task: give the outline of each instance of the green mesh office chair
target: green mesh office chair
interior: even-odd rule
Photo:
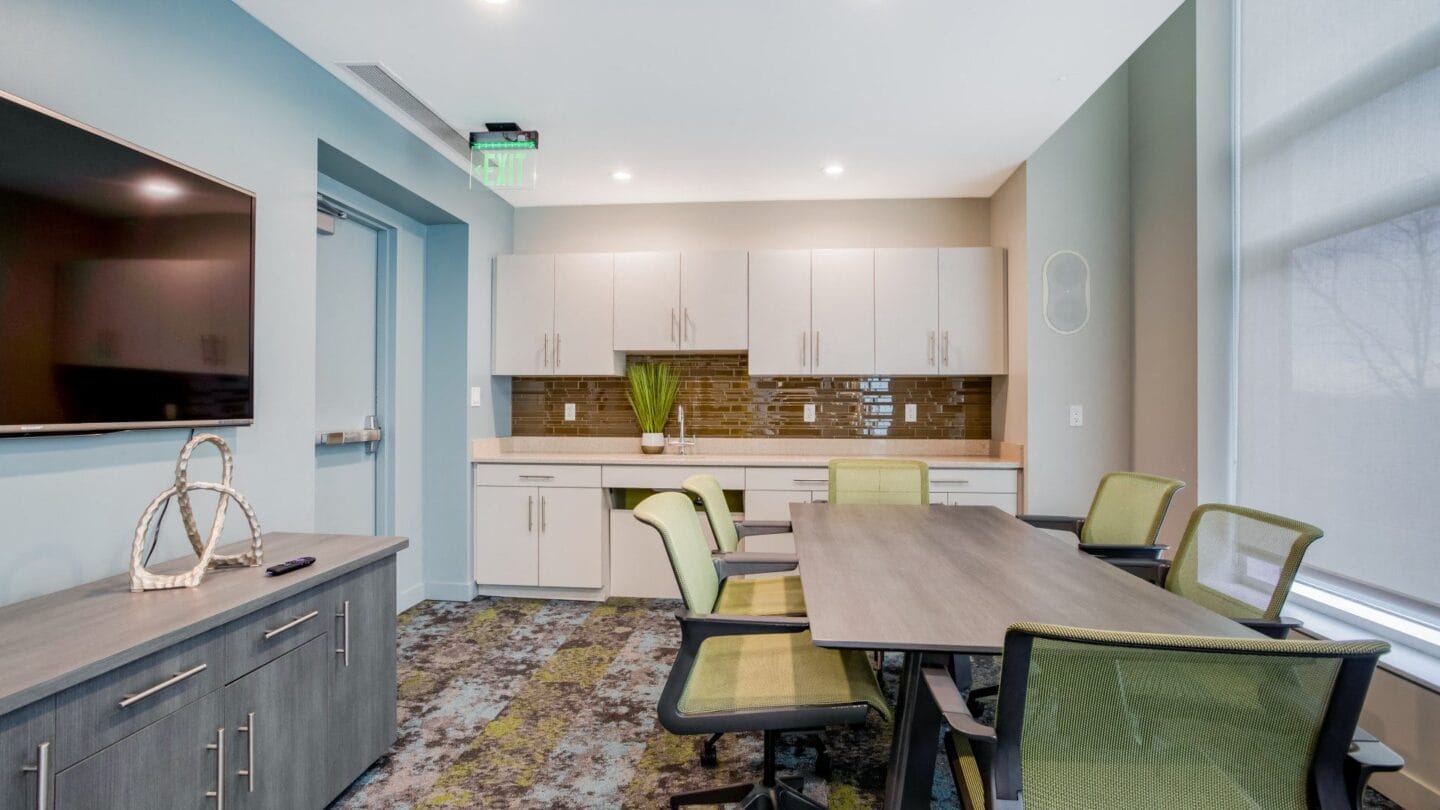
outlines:
[[[803,795],[803,777],[777,778],[775,756],[781,732],[863,723],[869,711],[890,715],[874,675],[861,653],[820,648],[812,644],[806,618],[736,616],[717,613],[724,580],[724,559],[710,555],[690,499],[679,492],[653,494],[633,510],[636,517],[659,531],[687,608],[676,615],[681,625],[681,646],[658,703],[660,724],[674,734],[713,734],[758,730],[764,733],[763,777],[761,783],[733,785],[671,796],[670,807],[738,802],[754,810],[824,807]]]
[[[745,537],[761,535],[789,534],[793,529],[788,521],[775,522],[757,521],[735,521],[727,503],[722,486],[714,476],[703,474],[689,476],[682,484],[682,489],[700,499],[720,552],[727,554],[739,551],[740,542]]]
[[[1006,634],[1000,696],[993,728],[978,723],[943,667],[925,669],[925,683],[950,727],[947,749],[959,793],[966,809],[1074,810],[1216,808],[1358,808],[1366,779],[1375,771],[1398,769],[1404,762],[1373,738],[1351,751],[1356,722],[1377,661],[1390,647],[1381,641],[1331,642],[1212,638],[1095,631],[1038,624],[1016,624]],[[1200,710],[1181,710],[1155,695],[1204,695]]]
[[[1023,515],[1018,518],[1039,528],[1067,531],[1077,535],[1082,550],[1100,557],[1143,558],[1156,559],[1166,547],[1155,542],[1173,497],[1186,484],[1178,480],[1132,472],[1113,472],[1102,477],[1086,518],[1036,515]]]
[[[1192,515],[1173,560],[1109,560],[1181,596],[1275,638],[1283,638],[1300,623],[1280,616],[1307,548],[1324,534],[1318,527],[1269,513],[1232,505],[1210,504],[1198,507]]]
[[[923,461],[899,459],[856,458],[832,460],[829,464],[828,487],[829,503],[850,504],[929,505],[929,468]]]

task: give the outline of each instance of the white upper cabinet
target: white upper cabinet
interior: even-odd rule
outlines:
[[[1006,324],[1007,306],[1005,252],[1002,248],[979,247],[975,248],[944,248],[939,250],[939,373],[945,375],[994,375],[1007,373]]]
[[[816,375],[869,375],[875,372],[874,250],[839,249],[811,251],[811,369]]]
[[[633,252],[614,254],[614,308],[613,349],[618,352],[635,351],[674,351],[680,348],[680,254],[676,252]]]
[[[936,301],[938,285],[938,250],[933,248],[877,249],[875,255],[875,371],[879,374],[906,375],[929,375],[937,373],[939,353],[938,305]]]
[[[749,374],[757,376],[794,376],[810,374],[811,312],[811,252],[807,250],[762,250],[749,253],[749,283],[748,353]]]
[[[687,351],[732,351],[745,350],[748,344],[747,315],[747,276],[748,254],[743,250],[717,250],[713,251],[685,251],[680,256],[680,349]]]
[[[551,255],[513,255],[497,257],[495,290],[493,373],[500,375],[542,375],[551,373],[552,337],[555,301],[555,257]]]
[[[595,254],[560,254],[555,257],[555,286],[554,327],[551,351],[551,372],[558,375],[613,375],[623,372],[623,361],[612,348],[613,314],[613,254],[599,253]]]

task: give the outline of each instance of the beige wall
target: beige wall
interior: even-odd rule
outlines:
[[[984,246],[990,244],[990,201],[983,198],[949,198],[941,199],[748,202],[581,206],[516,208],[513,251],[517,253],[736,248],[806,248]]]
[[[1027,330],[1026,312],[1027,290],[1026,199],[1026,166],[1022,163],[990,199],[990,245],[1007,249],[1007,300],[1008,376],[997,378],[993,391],[992,408],[995,432],[992,439],[1024,445],[1026,438],[1027,400]]]

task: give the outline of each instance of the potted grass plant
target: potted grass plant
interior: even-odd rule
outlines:
[[[627,396],[642,432],[641,441],[642,452],[649,454],[663,453],[665,448],[664,430],[678,391],[679,376],[667,363],[641,363],[630,365],[627,369],[628,387]]]

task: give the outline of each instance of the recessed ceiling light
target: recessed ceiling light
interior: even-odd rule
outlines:
[[[824,167],[823,172],[829,176],[838,176],[843,174],[845,170],[843,166],[839,164],[831,164]]]
[[[629,171],[623,170],[618,170],[612,173],[612,179],[619,181],[628,181],[632,179],[632,175]]]
[[[183,193],[183,189],[173,181],[161,178],[153,178],[141,182],[138,187],[141,194],[154,200],[171,200],[177,198]]]
[[[502,4],[509,1],[507,0],[485,0],[486,3],[491,4]]]

